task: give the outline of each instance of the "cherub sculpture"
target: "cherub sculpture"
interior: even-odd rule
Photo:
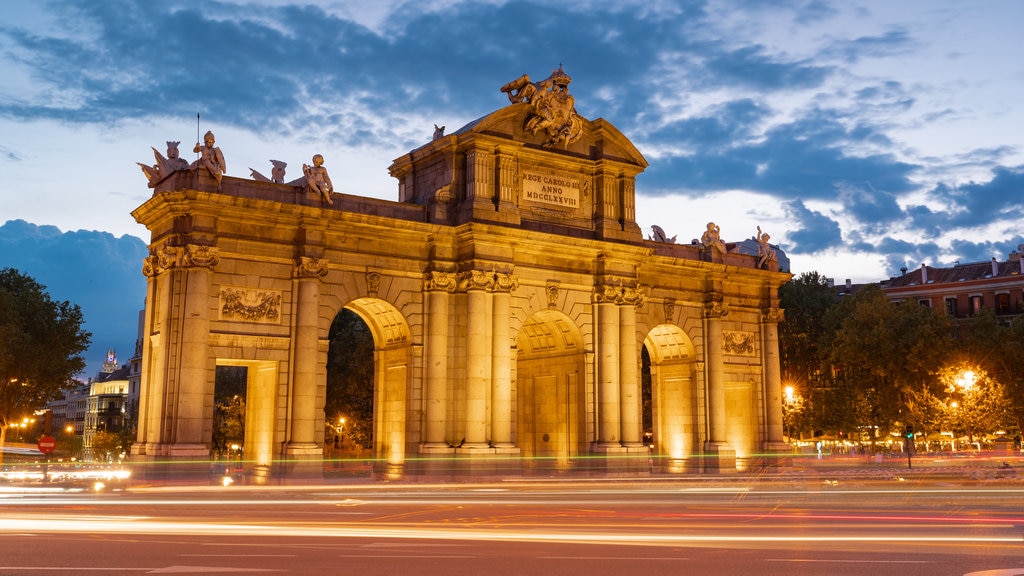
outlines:
[[[178,147],[181,141],[167,141],[167,157],[164,157],[156,148],[152,148],[156,164],[152,165],[138,164],[149,181],[149,186],[152,187],[158,182],[174,171],[187,169],[189,166],[187,161],[179,157]]]
[[[250,168],[251,175],[255,180],[264,182],[283,183],[287,164],[285,162],[277,160],[270,160],[272,167],[271,177],[268,178],[254,169]]]
[[[315,154],[312,159],[313,165],[303,164],[303,172],[305,176],[306,190],[318,192],[327,204],[333,205],[330,195],[333,191],[333,185],[328,175],[326,168],[323,167],[324,160],[323,156],[319,154]]]
[[[769,245],[770,235],[762,232],[760,226],[757,226],[757,232],[756,239],[758,243],[758,268],[767,269],[770,267],[770,263],[777,261],[777,255],[775,250]]]
[[[723,254],[727,251],[725,243],[721,238],[720,233],[720,227],[713,222],[708,222],[705,232],[701,235],[701,244],[706,249],[710,249],[719,254]]]

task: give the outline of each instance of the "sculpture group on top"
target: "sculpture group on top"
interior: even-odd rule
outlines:
[[[501,92],[506,93],[511,103],[526,103],[531,106],[531,110],[524,123],[523,129],[533,134],[543,131],[548,138],[542,146],[549,148],[560,144],[564,147],[578,140],[583,135],[583,119],[577,113],[574,106],[574,97],[568,93],[568,86],[572,78],[566,74],[560,65],[549,77],[539,82],[531,82],[530,77],[525,74],[501,87]]]
[[[700,239],[692,239],[692,245],[698,246],[701,250],[712,255],[716,254],[720,256],[730,251],[727,245],[722,239],[720,226],[713,222],[708,222]],[[760,269],[773,270],[777,264],[778,260],[777,251],[769,243],[771,236],[767,233],[762,231],[761,227],[757,225],[757,232],[753,238],[757,244],[757,256],[756,267]],[[651,225],[653,234],[647,238],[651,241],[672,244],[676,243],[676,236],[668,237],[663,228],[657,225]],[[732,251],[737,252],[742,251],[737,245]]]
[[[137,163],[148,180],[149,187],[154,187],[173,172],[187,170],[195,171],[204,170],[217,182],[219,187],[226,170],[225,154],[215,145],[215,137],[212,131],[207,131],[201,144],[197,142],[193,150],[199,157],[191,164],[179,157],[178,147],[181,141],[167,141],[167,157],[153,148],[156,163],[152,165]],[[333,184],[324,165],[324,157],[320,154],[314,154],[311,165],[303,164],[303,177],[289,182],[284,181],[287,163],[277,160],[270,160],[272,167],[270,179],[251,167],[250,172],[254,180],[294,186],[304,192],[316,192],[327,205],[334,205],[330,195],[334,192]]]

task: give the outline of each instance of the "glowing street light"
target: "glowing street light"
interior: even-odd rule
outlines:
[[[974,371],[970,370],[966,370],[959,375],[955,382],[956,385],[966,392],[970,391],[974,386],[976,382],[976,375]]]

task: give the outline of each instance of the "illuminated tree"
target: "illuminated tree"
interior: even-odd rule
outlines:
[[[67,301],[54,302],[44,288],[30,277],[10,268],[5,268],[0,271],[0,449],[5,444],[8,426],[59,396],[61,392],[86,365],[81,353],[88,347],[91,334],[82,329],[83,317],[79,307]]]
[[[1008,405],[1005,387],[990,376],[985,370],[966,362],[958,362],[942,369],[938,374],[938,380],[943,385],[946,398],[943,422],[944,427],[959,436],[966,435],[972,443],[978,438],[1004,429],[1012,420]]]

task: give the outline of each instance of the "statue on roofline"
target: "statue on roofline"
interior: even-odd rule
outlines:
[[[205,168],[217,182],[219,187],[223,176],[226,171],[226,165],[223,154],[219,148],[214,146],[215,138],[211,130],[204,135],[204,144],[196,143],[193,152],[200,153],[200,158],[189,167],[193,170],[197,170],[200,168]]]
[[[149,187],[154,187],[156,183],[175,171],[188,169],[189,165],[187,161],[179,157],[178,147],[181,141],[167,141],[167,155],[165,158],[155,147],[152,148],[156,162],[154,165],[147,165],[137,162],[149,182]]]
[[[268,178],[254,169],[250,168],[252,178],[258,181],[265,182],[282,183],[284,182],[285,170],[287,166],[287,163],[277,160],[270,160],[272,166],[271,177]]]
[[[506,93],[511,103],[529,103],[533,108],[524,123],[523,129],[535,135],[542,130],[547,137],[544,147],[550,148],[560,144],[564,147],[578,140],[583,134],[583,119],[577,113],[574,107],[574,97],[567,92],[571,77],[565,73],[561,65],[549,77],[539,82],[533,83],[527,73],[501,87],[501,92]]]

